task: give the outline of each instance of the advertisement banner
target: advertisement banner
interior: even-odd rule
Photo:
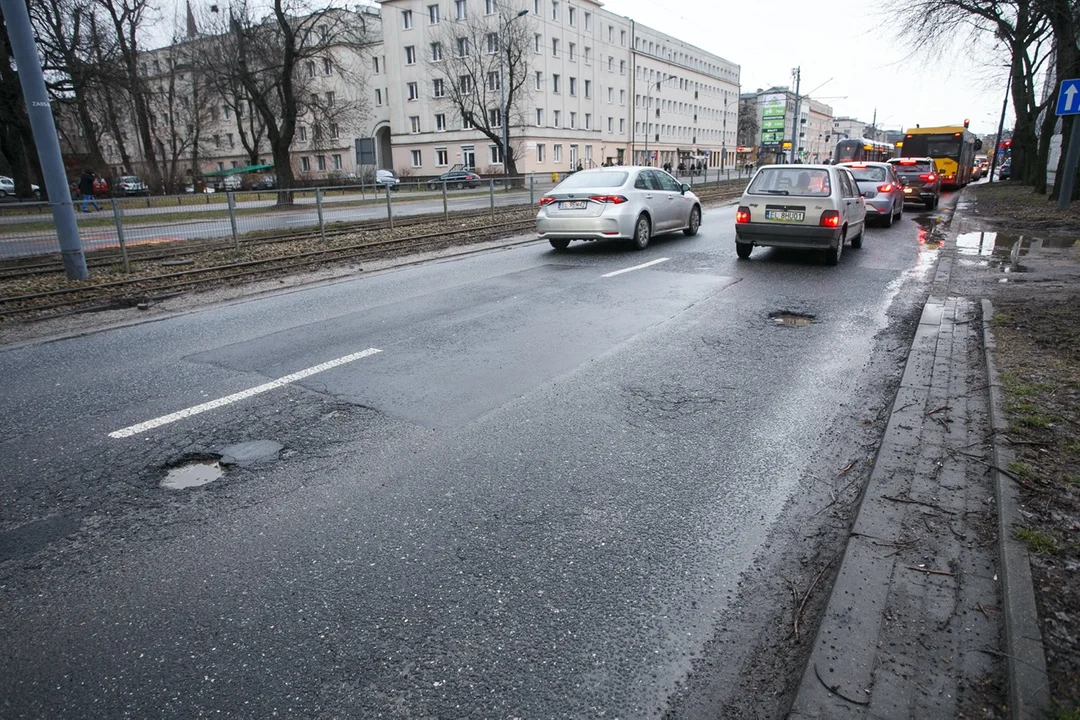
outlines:
[[[777,94],[773,93],[764,97],[762,103],[762,117],[783,117],[786,111],[787,101],[785,94]]]
[[[785,121],[783,117],[774,118],[770,117],[767,117],[762,120],[761,126],[762,130],[777,130],[775,129],[783,130],[785,126]]]

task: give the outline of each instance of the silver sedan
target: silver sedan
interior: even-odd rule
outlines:
[[[630,239],[636,249],[644,249],[653,235],[681,230],[687,236],[696,235],[701,223],[701,201],[689,188],[664,171],[648,167],[618,166],[585,170],[572,174],[541,199],[537,220],[537,234],[558,250],[564,250],[572,240]]]
[[[865,200],[868,221],[876,220],[886,227],[891,227],[894,221],[902,218],[904,203],[904,188],[892,165],[881,162],[850,162],[840,164],[850,170],[858,185],[861,194]]]

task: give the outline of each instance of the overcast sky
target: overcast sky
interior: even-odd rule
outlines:
[[[950,54],[957,59],[932,59],[915,50],[888,24],[883,10],[893,4],[888,0],[831,0],[824,2],[801,0],[770,0],[737,3],[730,0],[605,0],[605,8],[683,40],[740,65],[742,92],[791,83],[791,69],[801,66],[802,91],[831,105],[836,116],[852,116],[870,123],[876,107],[879,126],[888,130],[914,126],[957,125],[970,118],[972,131],[978,134],[996,132],[1007,80],[1004,57],[989,38],[978,47],[969,41],[959,42]],[[1011,105],[1005,127],[1013,123]]]

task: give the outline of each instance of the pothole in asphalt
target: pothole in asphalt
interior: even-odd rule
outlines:
[[[804,327],[809,326],[814,322],[815,316],[810,314],[795,313],[786,311],[772,312],[769,317],[777,325],[792,327]]]
[[[172,490],[179,490],[202,486],[214,481],[223,476],[224,472],[218,460],[213,458],[206,458],[170,468],[165,478],[161,483],[161,487]]]

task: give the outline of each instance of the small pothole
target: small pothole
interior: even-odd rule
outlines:
[[[161,487],[172,490],[178,490],[202,486],[214,481],[223,476],[224,472],[218,460],[214,459],[203,459],[169,469],[165,478],[161,483]]]
[[[804,327],[809,326],[814,322],[815,316],[810,314],[806,314],[783,311],[779,312],[770,313],[769,317],[777,325],[792,327]]]

